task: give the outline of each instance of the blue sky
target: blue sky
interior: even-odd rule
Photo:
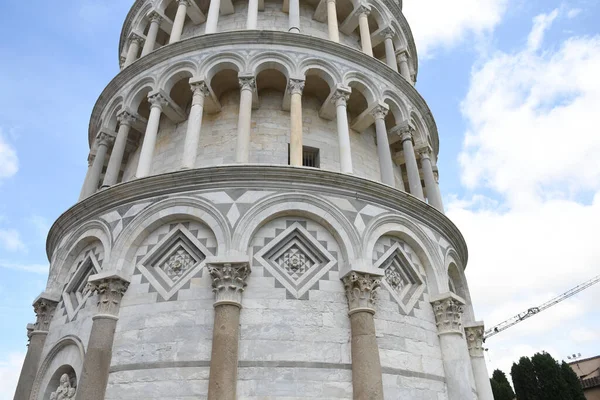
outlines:
[[[406,17],[413,28],[421,59],[417,87],[429,103],[439,128],[441,145],[439,166],[447,213],[463,231],[471,251],[467,273],[478,317],[491,326],[523,310],[540,303],[600,273],[600,248],[596,241],[600,217],[600,133],[595,120],[600,103],[600,2],[593,0],[404,0]],[[0,69],[0,316],[6,325],[0,334],[0,400],[11,398],[26,348],[25,324],[35,320],[30,303],[44,289],[48,263],[45,253],[45,237],[52,222],[76,201],[87,166],[87,127],[91,109],[102,89],[118,71],[117,46],[121,26],[131,2],[120,0],[62,0],[61,4],[4,0],[0,6],[0,51],[3,55]],[[508,372],[513,359],[545,349],[561,359],[576,351],[587,357],[600,354],[600,314],[594,310],[600,291],[599,285],[487,341],[489,368],[502,367]]]

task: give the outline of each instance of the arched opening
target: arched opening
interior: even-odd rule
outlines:
[[[168,90],[170,85],[169,95],[174,102],[183,110],[186,116],[189,115],[193,94],[188,80],[193,76],[189,71],[182,71],[168,81],[166,89]]]
[[[357,81],[353,81],[347,84],[352,90],[351,94],[347,103],[347,110],[351,121],[352,121],[359,116],[368,108],[369,102],[368,97],[370,97],[368,90],[365,85],[361,82]]]
[[[272,164],[289,164],[290,120],[290,111],[285,109],[284,100],[290,95],[285,93],[288,85],[287,71],[278,64],[267,63],[257,69],[256,81],[257,91],[260,107],[253,111],[253,121],[256,125],[251,134],[251,141],[253,145],[250,155],[250,162]]]
[[[170,32],[166,32],[163,28],[163,24],[159,24],[159,28],[157,33],[155,42],[154,49],[155,50],[169,43]],[[145,20],[144,18],[145,25],[143,33],[147,38],[148,33],[150,29],[151,23],[149,16],[146,16]]]
[[[43,398],[52,400],[59,399],[70,400],[75,398],[75,396],[77,385],[77,377],[75,371],[71,365],[63,365],[56,370],[50,379],[44,394]]]

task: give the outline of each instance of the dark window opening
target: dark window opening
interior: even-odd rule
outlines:
[[[307,167],[320,168],[320,158],[319,149],[317,148],[307,146],[303,146],[302,166]],[[288,143],[288,165],[290,165],[290,148]]]

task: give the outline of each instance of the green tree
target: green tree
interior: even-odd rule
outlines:
[[[563,361],[561,365],[562,374],[565,381],[568,387],[572,400],[586,400],[581,383],[579,378],[575,372],[567,363]]]
[[[518,363],[513,363],[511,370],[511,375],[517,399],[522,400],[545,400],[541,395],[535,369],[531,360],[527,357],[521,357]]]
[[[562,370],[558,362],[549,354],[545,352],[541,353],[536,353],[531,360],[534,366],[540,391],[541,398],[545,400],[572,400],[571,394],[568,386],[563,376]]]
[[[490,380],[494,397],[495,400],[513,400],[515,397],[514,393],[506,376],[505,373],[498,369],[493,372],[492,378]]]

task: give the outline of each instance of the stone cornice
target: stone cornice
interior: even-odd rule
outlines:
[[[405,34],[408,45],[408,50],[414,59],[415,75],[418,75],[418,57],[417,50],[411,28],[402,12],[403,4],[402,0],[379,0],[387,7],[394,16]],[[120,36],[118,51],[119,60],[128,37],[134,19],[138,13],[148,2],[148,0],[136,0],[127,15],[124,22]],[[245,31],[237,31],[241,33]]]
[[[350,175],[316,169],[260,164],[237,164],[186,170],[152,176],[117,185],[99,192],[76,204],[60,216],[50,229],[46,246],[48,258],[52,259],[52,253],[62,238],[83,222],[121,205],[144,199],[171,194],[202,190],[217,189],[222,190],[235,187],[285,189],[324,193],[330,195],[348,196],[388,207],[421,223],[442,234],[451,244],[458,254],[461,264],[467,266],[468,252],[463,236],[455,225],[443,214],[433,207],[409,194],[380,183]]]
[[[259,43],[269,45],[289,46],[314,51],[318,50],[344,59],[351,63],[357,64],[365,68],[395,84],[411,101],[418,109],[426,124],[431,137],[435,155],[439,153],[439,138],[436,124],[432,114],[426,102],[413,85],[409,83],[398,73],[380,61],[363,53],[359,50],[324,39],[306,35],[275,31],[232,31],[189,38],[163,47],[139,59],[123,70],[109,83],[100,96],[94,107],[89,126],[90,144],[94,136],[94,127],[98,126],[100,115],[107,104],[113,97],[127,82],[136,77],[141,73],[159,63],[185,53],[196,52],[216,47]]]

